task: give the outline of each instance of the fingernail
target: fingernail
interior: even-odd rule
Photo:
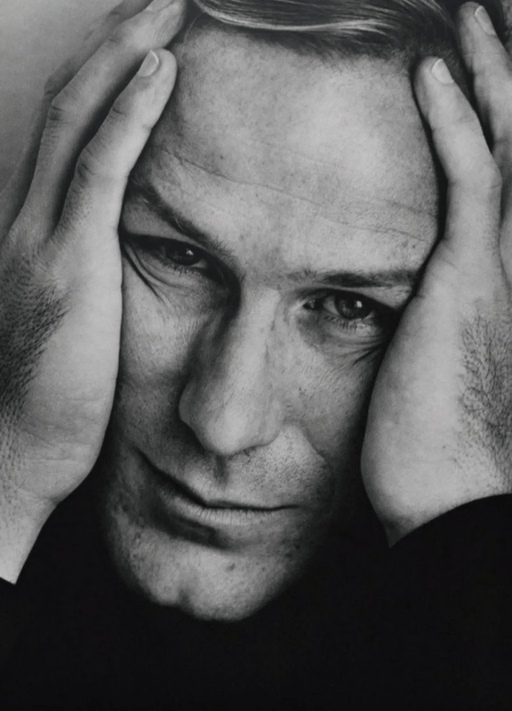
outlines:
[[[152,11],[157,11],[161,10],[174,3],[174,0],[153,0],[146,9]]]
[[[143,62],[138,71],[138,75],[142,77],[148,77],[154,74],[157,70],[160,65],[160,60],[158,56],[155,52],[151,50],[146,56]]]
[[[438,59],[431,68],[431,72],[438,81],[446,85],[455,83],[452,76],[446,64],[443,59]]]
[[[492,36],[496,36],[496,32],[494,28],[493,24],[487,12],[484,7],[480,6],[475,10],[475,17],[481,27],[487,35]]]

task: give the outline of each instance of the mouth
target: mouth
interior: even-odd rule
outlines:
[[[176,515],[187,520],[213,525],[226,526],[242,526],[268,522],[271,518],[296,507],[290,506],[267,507],[218,498],[211,498],[203,495],[171,474],[160,469],[144,457],[147,464],[155,476],[168,508]]]

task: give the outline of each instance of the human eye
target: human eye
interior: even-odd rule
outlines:
[[[151,265],[153,273],[157,269],[157,276],[176,275],[198,278],[204,278],[214,281],[221,281],[222,277],[215,259],[200,248],[188,242],[176,239],[134,234],[123,230],[120,235],[123,246],[136,254],[139,262],[144,262],[145,266]]]
[[[392,331],[397,320],[398,315],[395,309],[377,302],[370,298],[351,292],[337,291],[322,294],[314,297],[304,304],[305,310],[312,312],[324,326],[341,330],[342,332],[369,337],[383,337]]]

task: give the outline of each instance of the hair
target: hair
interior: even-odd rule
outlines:
[[[412,72],[421,59],[429,55],[442,56],[460,83],[465,87],[466,77],[459,53],[456,26],[456,13],[465,0],[192,0],[191,14],[194,22],[216,22],[260,35],[262,39],[292,47],[296,50],[343,57],[366,56],[398,61]],[[480,0],[488,12],[501,39],[506,42],[507,32],[503,8],[500,0]]]

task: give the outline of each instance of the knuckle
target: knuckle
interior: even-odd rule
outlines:
[[[90,23],[86,32],[83,38],[83,43],[85,44],[87,43],[102,31],[105,23],[105,17],[99,17],[101,18],[96,18]]]
[[[489,161],[482,166],[479,175],[480,182],[485,193],[489,194],[493,194],[497,192],[501,192],[503,185],[503,178],[497,164],[493,161]]]
[[[128,130],[141,116],[144,112],[144,107],[148,101],[143,89],[132,82],[117,98],[113,104],[107,116],[103,125],[104,130],[99,132],[110,136],[117,135],[121,131]]]
[[[106,44],[109,49],[124,49],[130,46],[133,40],[132,34],[124,23],[111,31],[106,41]]]
[[[460,185],[477,197],[489,200],[501,196],[503,181],[501,174],[494,161],[482,162],[479,165],[470,170],[464,172],[457,181]]]
[[[503,185],[503,176],[497,163],[490,152],[487,150],[484,152],[474,152],[471,160],[469,163],[469,169],[465,171],[465,179],[469,182],[483,194],[488,195],[497,192],[501,192]]]
[[[432,129],[434,134],[445,135],[455,134],[456,135],[465,135],[468,140],[474,140],[474,137],[480,137],[482,133],[481,125],[474,111],[465,106],[459,106],[455,105],[441,111],[432,117]]]
[[[131,113],[130,103],[125,95],[117,99],[112,106],[107,120],[111,125],[114,124],[121,123],[123,124],[127,122],[129,118]]]
[[[459,111],[455,119],[455,125],[462,129],[466,129],[470,131],[479,135],[482,133],[481,126],[480,122],[476,114],[473,110],[469,110],[464,105]]]
[[[139,44],[138,39],[139,36],[141,23],[140,16],[125,21],[115,27],[110,33],[106,41],[107,47],[114,50],[126,50],[137,49]]]
[[[88,184],[99,176],[101,172],[101,163],[95,150],[89,145],[84,148],[77,161],[75,169],[75,177],[81,185]]]
[[[63,64],[54,72],[47,79],[44,86],[43,99],[48,105],[61,92],[63,91],[66,85],[72,77],[73,71],[71,60],[68,60]]]
[[[60,101],[56,101],[55,99],[51,101],[48,111],[47,120],[50,125],[58,125],[67,123],[69,118],[66,110]]]
[[[60,74],[54,73],[47,80],[44,87],[44,100],[52,101],[59,91],[60,86],[59,82]]]
[[[50,123],[63,124],[71,123],[77,111],[75,93],[69,85],[60,91],[51,99],[48,111],[48,120]]]
[[[109,22],[110,21],[115,23],[119,23],[125,20],[126,15],[123,8],[123,4],[115,6],[106,16]]]

